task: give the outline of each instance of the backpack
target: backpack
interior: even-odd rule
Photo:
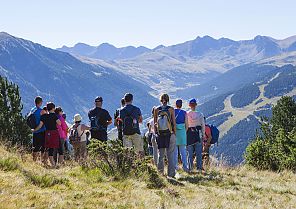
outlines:
[[[169,110],[170,106],[165,106],[167,107],[159,107],[158,109],[157,126],[158,133],[161,137],[161,135],[166,135],[171,134],[172,130],[172,126],[171,121]]]
[[[100,117],[97,115],[90,117],[90,121],[91,129],[97,131],[102,131],[106,130],[100,123]]]
[[[36,120],[35,113],[37,110],[34,111],[34,112],[30,112],[27,117],[26,120],[27,125],[32,129],[35,129],[39,124],[36,123]]]
[[[218,141],[220,132],[216,126],[212,125],[205,125],[209,127],[210,127],[211,131],[211,137],[212,135],[211,144],[215,144],[217,143],[218,145]]]
[[[133,111],[129,112],[126,110],[124,110],[128,113],[127,114],[123,120],[123,134],[126,135],[132,135],[136,133],[137,133],[138,121],[138,120],[132,117]]]
[[[69,135],[69,139],[71,143],[80,142],[81,140],[81,136],[82,136],[84,132],[80,135],[78,133],[78,127],[81,125],[76,126],[74,125],[71,129]]]

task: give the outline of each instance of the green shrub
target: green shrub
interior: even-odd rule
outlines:
[[[165,186],[163,179],[159,176],[156,170],[149,162],[149,158],[142,158],[132,149],[123,147],[119,141],[115,141],[101,142],[97,140],[92,140],[89,146],[89,159],[88,164],[86,169],[99,169],[103,174],[116,180],[121,180],[127,178],[134,178],[141,179],[147,182],[147,186],[150,188],[161,188]]]
[[[42,188],[51,187],[58,184],[62,184],[68,186],[69,186],[69,180],[64,178],[58,178],[49,174],[41,175],[34,174],[34,173],[30,171],[22,170],[23,175],[29,180],[31,181],[31,183]]]
[[[19,167],[19,165],[17,159],[9,157],[9,158],[4,159],[0,159],[0,169],[4,171],[13,171],[18,169]]]
[[[282,97],[278,102],[276,106],[274,106],[272,111],[273,113],[272,117],[270,121],[263,121],[261,128],[261,132],[257,133],[256,138],[247,146],[245,157],[246,163],[259,169],[267,169],[271,170],[280,171],[286,169],[296,172],[296,102],[290,97]]]

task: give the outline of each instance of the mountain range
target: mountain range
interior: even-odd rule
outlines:
[[[0,73],[19,85],[25,108],[24,113],[30,110],[35,95],[42,95],[46,101],[52,100],[64,108],[71,118],[78,111],[86,118],[87,110],[92,107],[95,96],[99,95],[103,96],[105,107],[113,113],[124,93],[130,92],[135,94],[135,104],[140,106],[146,118],[150,115],[151,108],[159,103],[157,97],[162,93],[169,93],[173,101],[177,98],[187,99],[193,97],[199,98],[199,110],[203,112],[207,118],[207,122],[218,126],[221,132],[221,139],[218,147],[214,146],[212,152],[219,158],[226,158],[229,164],[235,165],[243,162],[243,154],[246,147],[256,132],[262,116],[270,116],[272,107],[282,95],[296,96],[296,76],[296,35],[280,41],[266,36],[257,36],[251,40],[235,41],[227,38],[215,39],[209,36],[199,37],[193,40],[170,46],[161,45],[153,49],[132,46],[117,48],[107,43],[102,44],[97,47],[80,43],[72,47],[63,47],[55,50],[2,32],[0,36]]]

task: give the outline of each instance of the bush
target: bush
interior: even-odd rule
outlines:
[[[89,147],[89,161],[87,165],[84,165],[89,169],[99,169],[105,176],[111,177],[115,180],[120,180],[132,177],[133,178],[144,179],[147,183],[148,188],[160,188],[165,186],[163,179],[159,176],[157,172],[153,166],[149,164],[149,159],[143,158],[142,160],[139,155],[132,149],[123,147],[120,141],[116,140],[111,140],[107,142],[101,142],[97,140],[91,140]]]
[[[7,79],[0,76],[0,140],[6,144],[13,145],[19,145],[24,147],[28,147],[31,143],[31,138],[30,136],[31,132],[29,128],[26,124],[25,118],[22,115],[22,111],[23,107],[21,103],[21,99],[18,86],[8,81]]]
[[[272,111],[272,117],[270,121],[263,121],[261,128],[261,132],[258,132],[256,137],[249,145],[246,150],[245,158],[247,163],[248,164],[255,167],[259,169],[267,169],[271,170],[280,171],[286,169],[296,172],[296,102],[290,97],[282,97]]]

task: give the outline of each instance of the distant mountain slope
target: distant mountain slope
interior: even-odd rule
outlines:
[[[221,140],[219,146],[214,148],[214,152],[219,156],[223,155],[223,158],[226,158],[230,164],[237,164],[243,162],[243,154],[250,140],[254,136],[259,125],[260,117],[265,116],[270,116],[272,106],[279,100],[281,96],[286,95],[291,96],[295,98],[296,94],[296,67],[292,65],[286,65],[281,67],[267,66],[258,66],[253,65],[252,67],[258,69],[265,70],[263,77],[258,76],[257,79],[254,79],[240,88],[238,87],[229,90],[228,93],[225,93],[200,105],[199,110],[205,114],[208,123],[212,123],[218,126],[221,133]],[[226,75],[230,78],[234,78],[236,71],[228,71],[227,74],[222,75],[221,77]]]
[[[6,33],[0,33],[0,74],[5,76],[16,83],[20,86],[21,92],[25,107],[26,113],[32,105],[34,96],[39,95],[43,96],[46,101],[53,100],[57,105],[61,105],[71,118],[77,112],[82,113],[84,117],[88,109],[93,106],[94,99],[98,94],[104,97],[104,106],[112,112],[120,105],[120,100],[127,91],[135,94],[135,103],[142,107],[144,113],[150,113],[150,108],[158,101],[148,94],[150,88],[123,74],[113,69],[104,66],[91,64],[81,61],[67,53],[47,48],[29,41],[14,37]]]
[[[121,72],[130,76],[137,80],[142,82],[154,89],[156,95],[168,90],[168,92],[176,97],[181,96],[187,97],[200,88],[199,85],[206,83],[223,73],[236,67],[266,59],[275,56],[279,56],[296,50],[296,39],[292,37],[282,40],[278,40],[265,36],[257,36],[251,40],[236,41],[225,38],[215,39],[209,36],[204,36],[182,43],[170,46],[165,46],[161,45],[151,50],[143,47],[131,47],[117,48],[107,43],[102,44],[97,47],[89,46],[85,44],[78,44],[73,47],[63,47],[59,49],[76,55],[96,59],[104,60]]]
[[[79,43],[72,47],[63,46],[62,48],[58,48],[57,50],[74,54],[75,55],[85,56],[87,57],[99,59],[108,60],[126,59],[135,57],[151,50],[147,48],[142,46],[138,47],[130,46],[119,48],[107,43],[104,43],[96,47],[81,43]]]

